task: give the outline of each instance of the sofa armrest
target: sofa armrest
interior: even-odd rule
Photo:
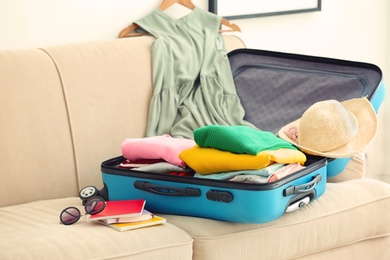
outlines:
[[[239,36],[233,35],[227,34],[229,35],[224,35],[225,46],[228,51],[230,51],[241,48],[246,48],[246,46],[244,42]]]
[[[354,155],[349,162],[346,167],[341,173],[334,177],[330,178],[328,178],[328,182],[336,183],[337,182],[341,182],[354,179],[360,179],[365,177],[366,165],[365,153],[364,151]]]

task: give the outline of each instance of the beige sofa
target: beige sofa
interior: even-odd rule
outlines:
[[[164,225],[125,232],[119,232],[104,226],[89,224],[83,219],[71,226],[59,225],[59,212],[70,205],[82,207],[78,194],[80,188],[91,184],[102,188],[100,165],[102,161],[120,155],[120,144],[126,137],[143,137],[145,132],[148,104],[152,89],[151,76],[151,46],[154,38],[144,36],[101,42],[84,43],[38,49],[11,51],[0,51],[0,138],[1,142],[0,205],[0,259],[213,259],[390,259],[390,185],[371,179],[361,178],[364,172],[364,154],[355,156],[344,172],[329,183],[324,195],[298,211],[286,214],[279,219],[266,224],[240,224],[190,217],[166,215],[167,221]],[[244,46],[242,42],[234,36],[225,36],[228,50]]]

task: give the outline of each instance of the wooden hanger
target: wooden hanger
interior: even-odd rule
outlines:
[[[233,32],[238,31],[236,32],[241,32],[241,29],[237,25],[232,23],[226,19],[224,18],[222,18],[221,23],[223,25],[232,29],[228,30],[221,29],[220,32]]]
[[[196,7],[195,6],[192,2],[191,0],[163,0],[163,1],[160,6],[159,9],[163,11],[170,7],[171,6],[176,3],[180,4],[192,10]]]
[[[159,9],[163,11],[165,10],[174,4],[180,4],[192,10],[196,7],[195,6],[192,2],[191,0],[163,0],[163,1],[159,7]],[[135,30],[139,27],[137,24],[133,23],[132,24],[122,30],[119,35],[119,38],[136,36],[140,36],[146,34],[144,33],[135,33],[134,30]],[[240,28],[235,24],[231,23],[227,19],[223,18],[222,17],[221,24],[232,29],[228,30],[225,30],[221,29],[220,32],[232,32],[236,31],[241,32]]]

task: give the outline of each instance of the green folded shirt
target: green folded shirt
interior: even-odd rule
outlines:
[[[275,150],[283,148],[297,150],[292,144],[278,137],[271,132],[258,130],[252,128],[247,126],[228,126],[211,125],[199,128],[193,131],[195,141],[200,147],[211,148],[227,151],[239,154],[248,154],[255,155],[264,150]]]

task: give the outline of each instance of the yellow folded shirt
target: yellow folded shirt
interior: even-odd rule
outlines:
[[[179,154],[180,159],[184,161],[191,168],[198,173],[203,174],[208,174],[222,172],[244,170],[257,170],[266,167],[274,162],[286,164],[297,163],[304,164],[306,160],[305,154],[297,150],[288,149],[268,150],[260,152],[256,155],[242,154],[237,154],[212,148],[202,148],[197,145],[192,148],[186,149]]]

